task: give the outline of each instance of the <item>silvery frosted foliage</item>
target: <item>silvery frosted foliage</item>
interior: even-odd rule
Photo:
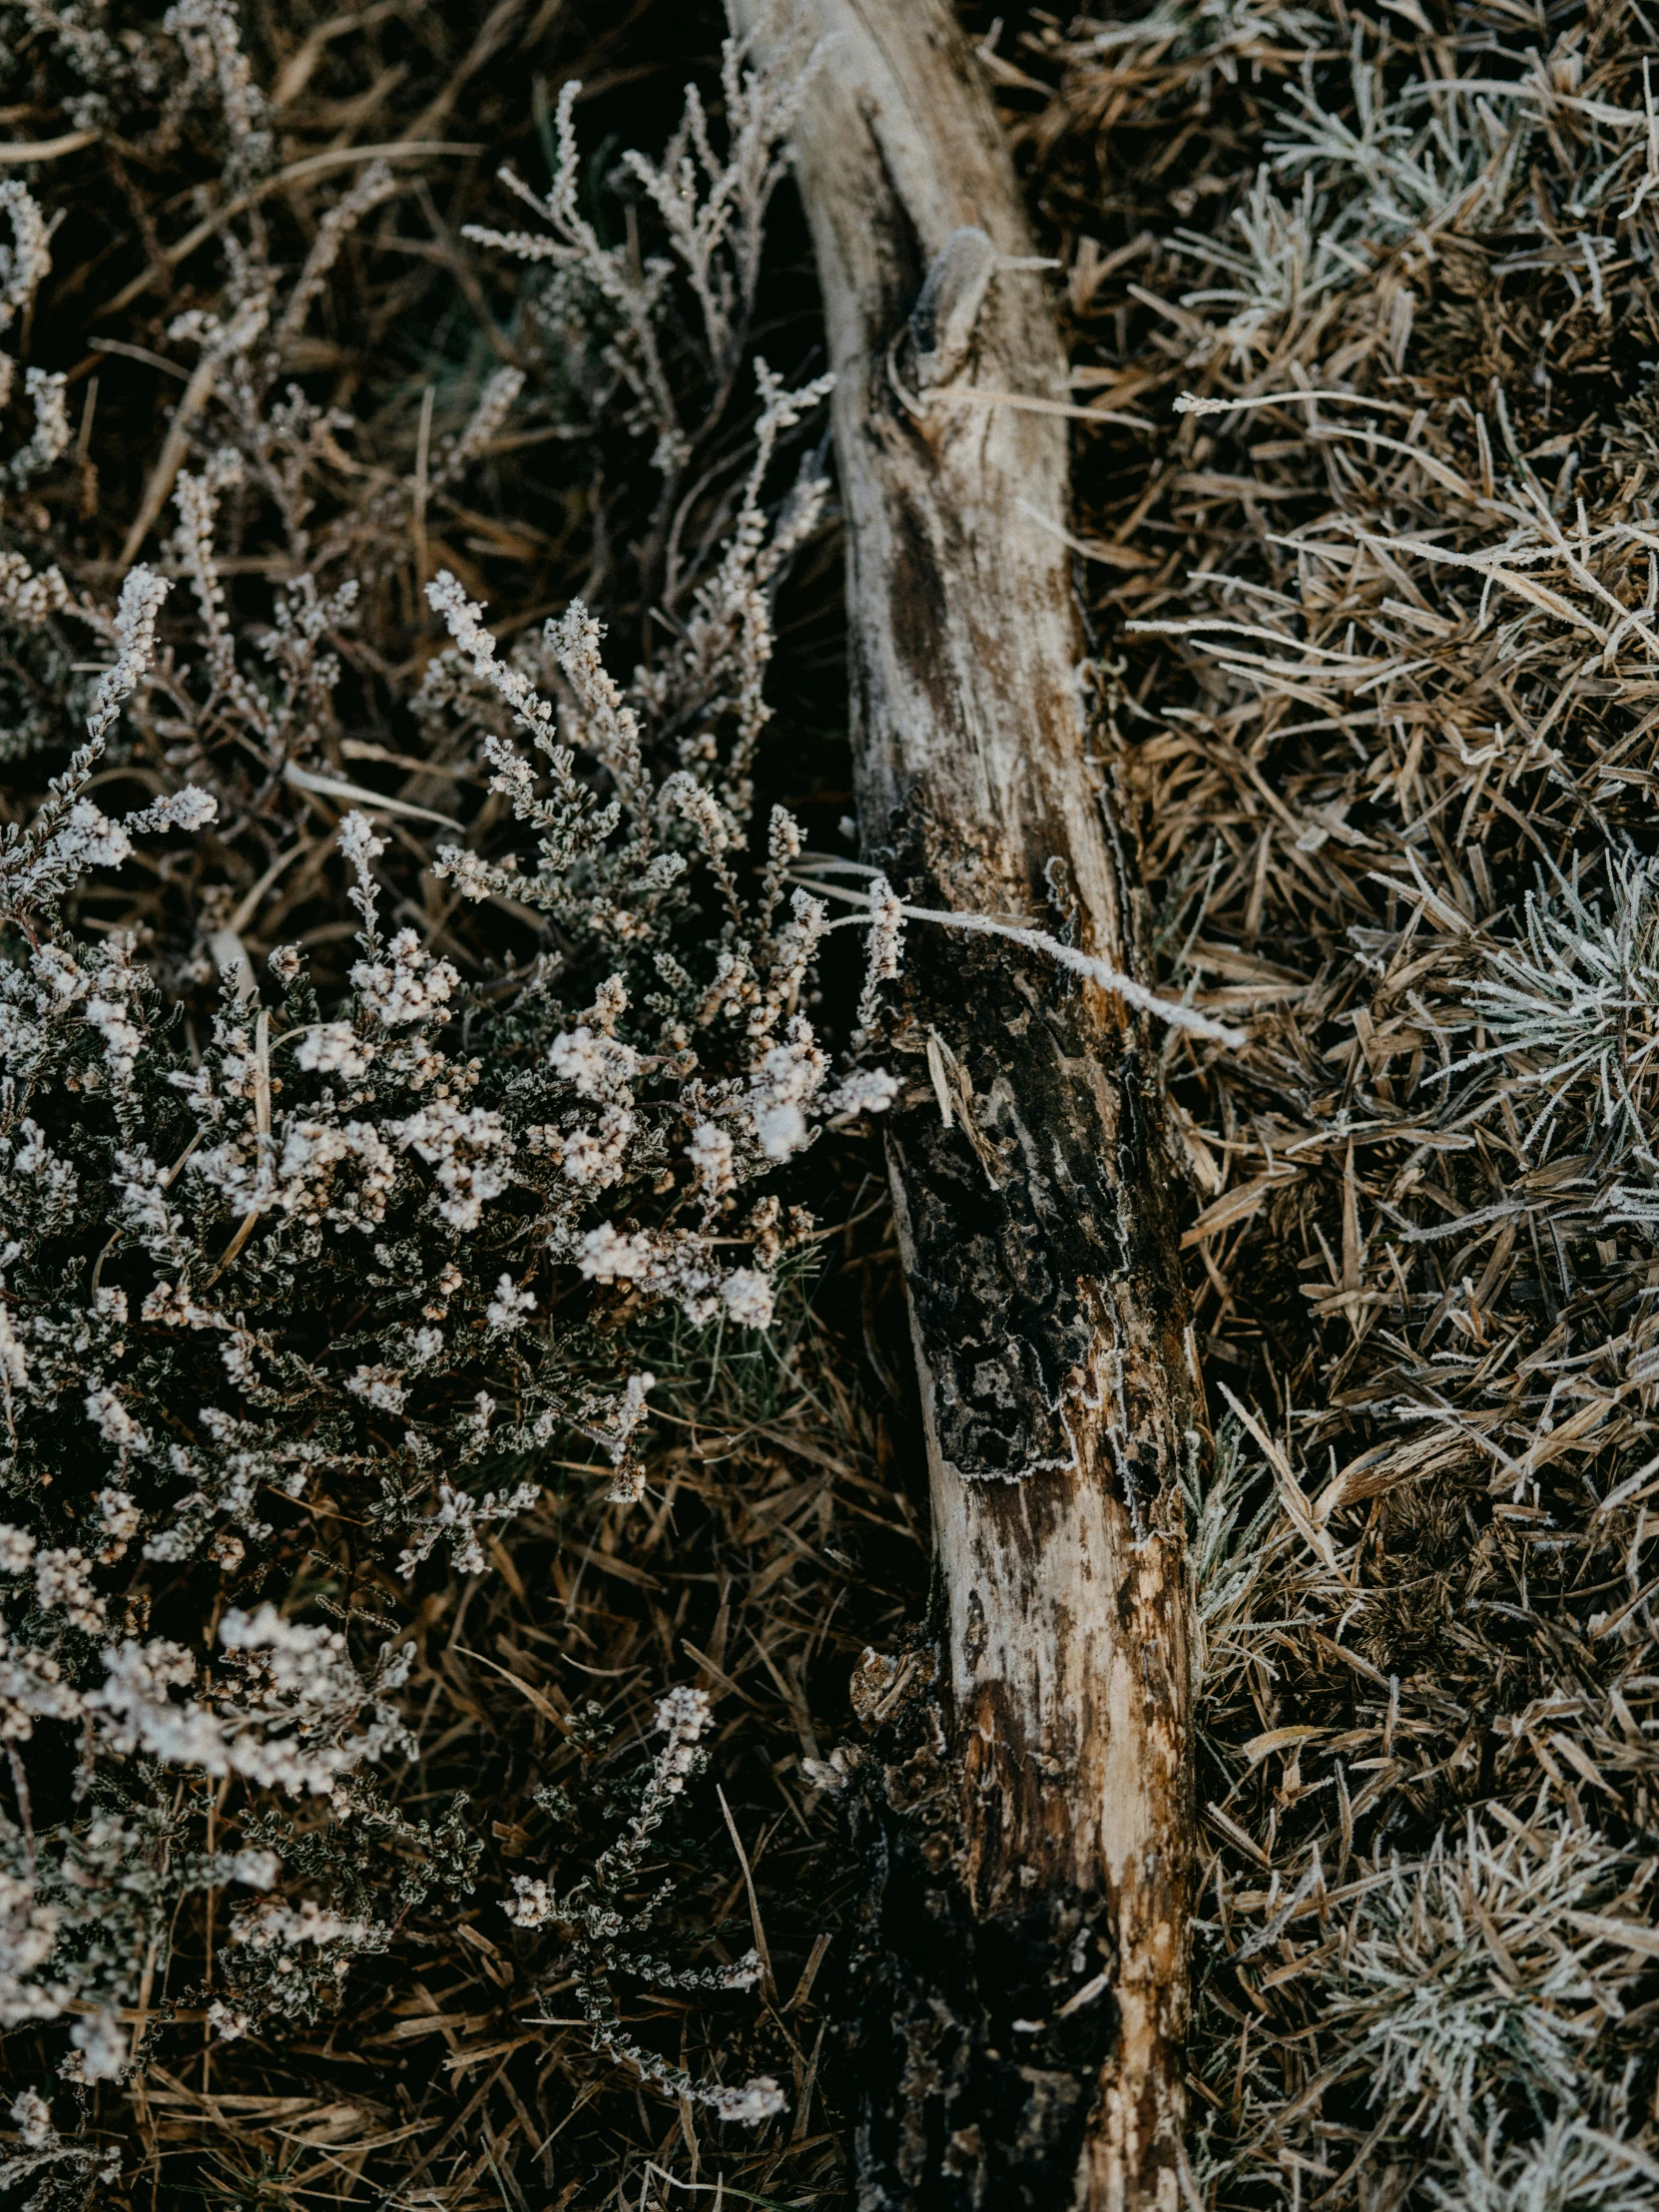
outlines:
[[[0,180],[0,208],[11,231],[11,243],[0,247],[0,334],[6,333],[20,317],[26,317],[41,280],[51,272],[50,228],[37,202],[23,184],[13,179]],[[0,355],[0,404],[10,396],[17,365],[11,354]]]
[[[385,581],[386,545],[407,534],[411,512],[442,485],[453,490],[504,428],[524,379],[515,371],[485,377],[464,427],[440,441],[425,483],[391,470],[371,500],[341,502],[337,492],[360,477],[362,463],[345,449],[362,431],[352,414],[315,403],[291,374],[339,255],[369,215],[409,185],[374,158],[345,173],[297,266],[276,259],[257,198],[273,160],[273,113],[228,0],[182,0],[147,30],[106,31],[94,10],[30,0],[0,0],[0,21],[53,42],[88,89],[69,109],[98,128],[117,113],[151,160],[165,158],[187,132],[217,149],[237,220],[224,226],[224,286],[165,322],[166,359],[184,381],[169,440],[157,456],[124,561],[175,518],[169,564],[189,582],[205,627],[198,664],[158,660],[153,726],[176,767],[199,777],[208,751],[221,796],[267,828],[274,782],[316,773],[338,733],[336,639],[354,623],[362,593]],[[63,529],[30,495],[46,486],[61,512],[74,459],[64,377],[0,353],[0,405],[15,381],[29,435],[0,467],[0,510],[8,529],[0,567],[0,762],[71,744],[87,706],[89,663],[112,642],[94,600],[69,590],[52,559]],[[0,344],[10,344],[50,267],[55,218],[27,186],[0,180],[0,212],[12,243],[0,247]],[[257,514],[286,567],[269,621],[240,619],[211,561],[225,503],[239,538]]]
[[[762,1979],[764,1962],[753,1947],[727,1965],[703,1969],[678,1967],[635,1946],[670,1901],[674,1884],[647,1876],[646,1863],[661,1830],[691,1781],[707,1764],[700,1740],[713,1723],[711,1701],[702,1690],[680,1687],[658,1703],[655,1725],[667,1741],[632,1779],[634,1807],[623,1833],[569,1890],[561,1894],[552,1881],[518,1875],[503,1906],[514,1926],[527,1931],[550,1927],[568,1933],[550,1979],[561,1989],[569,1983],[592,2032],[595,2047],[630,2063],[673,2096],[703,2104],[725,2119],[756,2126],[786,2109],[787,2099],[771,2076],[760,2076],[737,2088],[701,2081],[628,2034],[611,1977],[625,1974],[662,1989],[747,1989]]]
[[[1182,294],[1183,307],[1234,310],[1214,335],[1236,367],[1271,353],[1288,317],[1299,316],[1370,273],[1379,253],[1453,215],[1458,229],[1477,235],[1491,225],[1508,201],[1552,91],[1547,72],[1534,54],[1532,72],[1507,83],[1487,75],[1464,87],[1454,78],[1392,98],[1381,63],[1368,54],[1365,28],[1352,26],[1349,69],[1350,115],[1334,113],[1320,96],[1312,54],[1268,141],[1268,155],[1242,205],[1235,210],[1230,235],[1219,240],[1177,231],[1178,242],[1202,248],[1215,276],[1226,279]],[[1402,349],[1408,322],[1391,335]]]
[[[1605,2018],[1597,1969],[1616,1962],[1628,1936],[1628,1917],[1652,1886],[1655,1868],[1590,1831],[1546,1825],[1544,1839],[1484,1834],[1471,1812],[1460,1837],[1436,1839],[1426,1856],[1411,1866],[1394,1865],[1357,1917],[1345,1987],[1331,2005],[1338,2019],[1353,2026],[1370,2066],[1372,2102],[1380,2108],[1396,2099],[1412,2126],[1431,2131],[1476,2109],[1476,2093],[1517,2092],[1539,2109],[1552,2105],[1568,2112],[1597,2100],[1584,2092],[1582,2052]]]
[[[81,84],[67,105],[70,118],[80,128],[99,128],[131,100],[152,100],[167,84],[172,86],[167,122],[175,135],[180,115],[201,92],[197,72],[170,73],[171,58],[151,40],[118,40],[98,19],[99,11],[73,0],[60,8],[47,0],[12,0],[13,9],[30,31],[42,35],[58,48]]]
[[[56,732],[56,718],[42,707],[37,689],[22,672],[45,657],[41,674],[61,689],[70,685],[70,655],[55,635],[53,619],[73,609],[73,598],[56,564],[37,571],[25,556],[9,547],[0,554],[0,634],[11,648],[0,676],[0,762],[28,753]],[[39,285],[51,272],[51,223],[28,188],[13,178],[0,179],[0,215],[10,232],[10,244],[0,244],[0,338],[13,342],[14,327],[27,321]],[[30,366],[23,371],[23,386],[33,433],[0,467],[0,520],[10,523],[22,487],[53,464],[69,440],[63,376]],[[0,349],[0,408],[13,397],[19,365],[11,352]]]
[[[398,1809],[394,1765],[407,1756],[410,1586],[484,1573],[503,1522],[536,1508],[544,1457],[579,1457],[625,1502],[642,1494],[654,1379],[615,1323],[627,1309],[669,1304],[695,1324],[764,1331],[782,1266],[815,1232],[774,1183],[826,1123],[883,1106],[893,1086],[878,1070],[835,1072],[809,1016],[824,905],[787,881],[802,839],[784,812],[750,823],[777,583],[824,508],[818,470],[778,496],[779,445],[823,399],[823,382],[788,391],[764,369],[735,494],[703,532],[669,654],[624,684],[606,667],[601,624],[577,604],[532,637],[499,641],[447,571],[429,589],[451,639],[416,698],[395,697],[400,745],[444,744],[449,787],[494,786],[470,822],[352,782],[340,696],[353,627],[429,496],[477,463],[521,403],[522,371],[491,373],[465,423],[347,514],[318,497],[349,428],[281,375],[350,230],[395,189],[386,167],[365,161],[297,268],[275,265],[257,220],[227,217],[224,288],[166,326],[183,382],[167,468],[151,472],[134,543],[157,545],[110,606],[65,582],[44,524],[0,557],[0,644],[25,681],[0,697],[0,747],[66,758],[39,804],[0,842],[0,1727],[14,1782],[0,1815],[0,2028],[53,2024],[70,2080],[115,2082],[146,2057],[133,2026],[165,1979],[185,1899],[230,1887],[206,2013],[225,2039],[315,2015],[433,1886],[464,1895],[481,1851],[459,1803],[414,1821]],[[705,376],[736,376],[787,99],[781,79],[755,86],[729,51],[730,175],[698,119],[663,174],[662,214],[700,273]],[[220,0],[186,0],[128,54],[76,9],[26,8],[86,78],[88,118],[118,110],[158,51],[178,55],[160,137],[203,108],[223,121],[229,208],[271,157],[271,115]],[[259,935],[264,890],[300,859],[352,938],[343,962]],[[435,934],[433,915],[455,894],[529,918],[539,950],[506,970]],[[374,1574],[379,1614],[309,1603],[307,1546],[342,1526]],[[47,266],[50,216],[9,186],[0,290],[14,321]],[[31,384],[8,500],[64,461],[62,389]],[[181,891],[157,928],[92,927],[88,900],[141,866]],[[255,519],[283,553],[263,620],[249,620],[234,580]],[[399,829],[446,830],[425,909]],[[764,2087],[710,2094],[726,2116],[757,2121],[777,2108]],[[154,796],[105,813],[113,776]]]
[[[641,1022],[620,966],[578,1008],[559,1005],[548,967],[525,980],[504,1036],[456,1020],[469,1006],[458,972],[407,928],[385,930],[374,869],[385,841],[359,812],[338,832],[359,929],[345,998],[323,1007],[296,951],[274,961],[279,1004],[230,974],[196,1064],[175,1039],[157,983],[129,939],[77,940],[52,919],[76,872],[125,860],[137,834],[201,826],[213,801],[189,787],[120,824],[102,817],[83,791],[123,696],[147,680],[162,586],[137,570],[113,622],[122,655],[95,695],[89,743],[0,864],[18,949],[0,967],[0,1183],[10,1235],[0,1252],[5,1437],[0,1482],[17,1500],[5,1535],[8,1737],[25,1743],[40,1723],[79,1722],[102,1753],[288,1793],[327,1795],[400,1740],[390,1700],[405,1662],[389,1647],[363,1672],[338,1633],[286,1621],[272,1607],[222,1613],[214,1658],[125,1629],[105,1588],[129,1554],[168,1568],[203,1559],[234,1575],[265,1552],[278,1526],[343,1499],[383,1528],[405,1574],[442,1543],[463,1573],[482,1570],[487,1525],[535,1502],[534,1455],[577,1428],[613,1457],[618,1495],[635,1495],[649,1376],[606,1382],[581,1348],[582,1285],[628,1283],[700,1320],[766,1327],[778,1263],[812,1224],[744,1191],[809,1142],[815,1122],[883,1100],[870,1077],[836,1085],[801,1004],[823,908],[781,884],[800,839],[779,815],[758,908],[746,905],[738,876],[741,828],[686,770],[654,786],[583,613],[566,616],[547,645],[586,706],[622,800],[600,805],[576,785],[546,702],[510,668],[451,578],[432,588],[474,670],[497,686],[552,766],[555,800],[542,799],[525,760],[499,740],[490,755],[520,818],[542,832],[541,883],[568,928],[650,960],[655,989]],[[52,2009],[116,1969],[101,1953],[68,1978],[51,1904],[33,1971],[22,1975],[12,2014]],[[666,948],[684,879],[706,877],[727,917],[698,974]],[[355,1920],[292,1926],[277,1913],[245,1938],[275,1960],[371,1943]],[[67,1437],[82,1469],[73,1542],[54,1507]],[[120,2070],[114,2030],[82,2046],[88,2072]],[[42,1877],[18,1840],[19,1911],[33,1912]],[[616,924],[623,894],[638,908],[632,929]]]
[[[66,2197],[72,2201],[82,2196],[93,2180],[107,2184],[118,2176],[121,2160],[118,2152],[95,2149],[84,2143],[65,2139],[54,2122],[51,2104],[37,2090],[25,2089],[13,2098],[8,2114],[17,2132],[15,2148],[0,2160],[0,2189],[9,2191],[34,2180],[39,2186],[25,2202],[25,2212],[43,2212],[43,2208]]]
[[[1649,2212],[1659,2167],[1626,2138],[1627,2113],[1622,2107],[1612,2125],[1604,2129],[1581,2117],[1552,2119],[1534,2141],[1523,2145],[1504,2144],[1500,2127],[1489,2121],[1479,2130],[1465,2123],[1455,2129],[1456,2182],[1449,2187],[1430,2175],[1423,2183],[1435,2212]]]
[[[1524,901],[1522,925],[1511,940],[1482,944],[1483,965],[1467,986],[1468,1006],[1441,1017],[1441,1035],[1459,1045],[1478,1033],[1488,1041],[1449,1060],[1442,1076],[1462,1102],[1465,1123],[1496,1111],[1501,1097],[1512,1097],[1523,1112],[1526,1140],[1541,1160],[1549,1156],[1557,1126],[1585,1105],[1607,1167],[1655,1181],[1659,1172],[1650,1137],[1659,1005],[1659,869],[1652,860],[1616,849],[1609,854],[1605,887],[1591,892],[1572,878],[1543,879]],[[1479,1071],[1472,1082],[1456,1082],[1467,1071]]]
[[[727,38],[721,62],[726,146],[717,152],[701,95],[690,86],[681,124],[659,163],[634,150],[623,155],[619,175],[657,214],[666,250],[643,261],[628,245],[605,246],[584,209],[583,172],[573,115],[581,84],[565,83],[556,110],[554,175],[546,196],[539,196],[507,169],[500,179],[546,228],[506,233],[472,225],[464,235],[527,261],[551,265],[556,277],[542,304],[549,326],[584,353],[600,338],[595,377],[622,383],[631,398],[633,428],[655,432],[654,465],[672,479],[691,456],[700,424],[687,411],[666,345],[690,340],[718,405],[742,367],[755,302],[767,209],[788,165],[783,142],[808,88],[818,56],[793,39],[772,40],[773,52],[761,68],[747,67],[753,48],[788,19],[780,0],[769,0],[752,32]],[[690,307],[682,320],[671,312],[671,294],[683,287]]]

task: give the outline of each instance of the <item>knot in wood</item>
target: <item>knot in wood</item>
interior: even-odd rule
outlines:
[[[966,361],[984,300],[999,260],[994,245],[982,230],[969,226],[953,231],[931,264],[908,324],[915,346],[918,382],[924,390],[952,380]]]

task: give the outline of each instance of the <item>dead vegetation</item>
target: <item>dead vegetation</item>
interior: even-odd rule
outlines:
[[[1196,1186],[1187,1238],[1214,1410],[1222,1425],[1218,1478],[1191,1501],[1203,1631],[1194,2150],[1198,2201],[1358,2212],[1637,2212],[1659,2184],[1654,1898],[1657,154],[1646,57],[1659,44],[1639,7],[1424,0],[1422,9],[1163,4],[1141,20],[1011,18],[986,45],[1039,217],[1064,258],[1078,402],[1100,411],[1076,443],[1081,587],[1094,622],[1103,739],[1142,830],[1148,973],[1250,1030],[1241,1052],[1171,1038],[1169,1073]],[[665,1385],[642,1506],[603,1501],[609,1471],[573,1451],[546,1499],[487,1545],[492,1572],[422,1583],[407,1701],[419,1759],[381,1777],[403,1825],[357,1833],[366,1885],[403,1854],[412,1902],[384,1951],[354,1959],[337,2010],[282,2037],[206,2035],[215,1922],[199,1900],[139,2022],[149,2063],[128,2090],[59,2088],[64,2145],[21,2179],[77,2202],[85,2150],[124,2151],[111,2203],[471,2207],[841,2201],[833,2037],[825,2026],[854,1882],[801,1767],[848,1729],[847,1675],[865,1643],[894,1650],[924,1603],[879,1162],[851,1141],[812,1158],[831,1266],[792,1291],[765,1351],[664,1332],[650,1349]],[[515,221],[498,162],[538,177],[563,81],[581,75],[596,191],[621,145],[657,146],[689,72],[709,74],[720,25],[658,4],[616,12],[505,1],[462,29],[454,11],[377,3],[344,17],[270,9],[252,24],[276,161],[237,188],[212,127],[159,82],[117,120],[82,101],[61,40],[33,3],[7,10],[12,140],[65,143],[25,176],[63,214],[27,356],[64,375],[68,466],[7,493],[6,536],[111,598],[122,564],[169,530],[179,468],[211,448],[180,315],[216,310],[234,274],[228,202],[296,270],[352,177],[364,186],[307,324],[288,332],[280,369],[354,433],[319,432],[295,528],[364,584],[323,772],[408,810],[489,805],[469,756],[415,744],[402,701],[440,641],[420,584],[441,566],[505,634],[582,592],[607,601],[631,661],[681,585],[676,548],[717,543],[745,446],[734,417],[665,527],[630,436],[571,427],[606,371],[597,358],[536,355],[512,267],[462,237]],[[681,1884],[662,1912],[676,1958],[766,1960],[760,2002],[614,1983],[629,2034],[700,2077],[772,2071],[791,2113],[757,2139],[642,2087],[598,2054],[576,1989],[501,1909],[517,1875],[570,1885],[617,1836],[635,1805],[655,1702],[676,1683],[711,1694],[713,1777],[688,1799],[651,1876]],[[172,987],[199,1017],[226,926],[254,959],[287,937],[336,958],[352,927],[323,863],[338,806],[236,764],[247,833],[198,863],[179,856],[83,924],[140,922],[170,951]],[[826,842],[843,806],[834,545],[821,537],[784,601],[775,694],[784,715],[759,767]],[[399,812],[387,865],[406,919],[482,979],[535,941],[497,908],[492,937],[424,873],[430,824]],[[74,671],[6,664],[9,820],[27,820],[61,761]],[[351,1528],[326,1514],[293,1535],[297,1595],[332,1617],[375,1621],[389,1599]],[[266,622],[293,545],[253,509],[221,565],[240,620]],[[810,278],[785,227],[766,343],[791,368],[814,364]],[[503,370],[526,376],[509,425],[465,441]],[[8,2042],[20,2084],[49,2078],[28,2028]]]
[[[1654,633],[1654,158],[1649,23],[1638,8],[1476,5],[1436,9],[1176,8],[1002,42],[1004,93],[1067,262],[1079,399],[1118,418],[1081,436],[1079,545],[1122,782],[1139,803],[1151,956],[1200,1005],[1250,1024],[1237,1055],[1171,1044],[1170,1071],[1199,1201],[1187,1233],[1224,1464],[1194,1541],[1207,1644],[1202,1693],[1205,1923],[1198,1937],[1200,2186],[1216,2205],[1636,2205],[1659,2179],[1654,2066],[1654,1391],[1652,807],[1659,642]]]

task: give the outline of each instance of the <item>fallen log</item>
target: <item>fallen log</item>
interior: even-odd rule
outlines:
[[[871,1912],[855,1972],[858,2206],[1173,2208],[1179,2201],[1192,1820],[1181,1466],[1204,1449],[1201,1398],[1177,1261],[1156,1041],[1118,995],[1006,940],[914,925],[907,940],[899,1033],[929,1074],[890,1125],[889,1166],[922,1389],[938,1574],[937,1681],[925,1652],[869,1664],[854,1693],[885,1732],[850,1792],[872,1877]],[[1129,865],[1090,753],[1069,557],[1066,365],[1008,155],[968,45],[941,0],[792,0],[761,32],[828,39],[793,137],[829,324],[839,489],[846,523],[853,749],[863,851],[913,903],[1034,921],[1122,971],[1129,961]]]

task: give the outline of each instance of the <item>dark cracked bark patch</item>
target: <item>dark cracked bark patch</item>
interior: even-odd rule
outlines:
[[[911,933],[902,1041],[944,1068],[950,1125],[934,1096],[894,1117],[888,1136],[913,1256],[909,1281],[919,1334],[929,1349],[933,1417],[941,1461],[967,1480],[1016,1480],[1075,1461],[1075,1402],[1116,1386],[1117,1377],[1102,1370],[1102,1285],[1129,1284],[1142,1301],[1155,1301],[1167,1270],[1169,1165],[1143,1090],[1145,1074],[1132,1030],[1107,1066],[1100,1029],[1074,980],[1030,950],[957,935],[930,945]],[[1131,1423],[1119,1472],[1133,1512],[1158,1493],[1171,1470],[1137,1464],[1138,1438],[1152,1431]]]
[[[1118,2025],[1111,1989],[1117,1948],[1105,1900],[1046,1889],[1026,1904],[985,1915],[974,1912],[961,1876],[963,1775],[944,1749],[942,1718],[923,1677],[866,1749],[841,1752],[843,1823],[868,1883],[852,1953],[840,1980],[838,2000],[859,2212],[1055,2212],[1074,2201],[1092,2108]]]

